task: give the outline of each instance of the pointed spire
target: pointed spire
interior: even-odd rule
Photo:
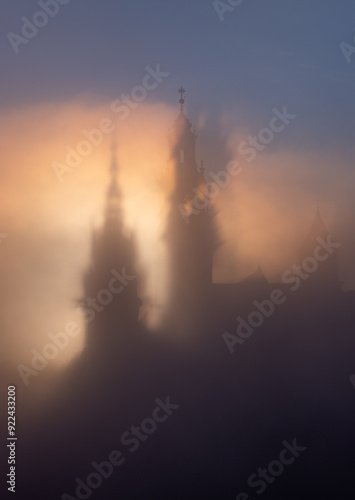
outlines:
[[[117,149],[117,143],[115,135],[112,140],[111,147],[111,173],[117,173],[118,169],[117,158],[117,153],[116,155]]]
[[[180,107],[180,111],[183,112],[184,110],[184,104],[185,102],[184,95],[186,92],[186,91],[182,86],[178,89],[178,93],[180,94],[180,101],[179,99]]]
[[[178,90],[180,97],[179,104],[180,102],[180,112],[177,118],[173,127],[172,132],[173,133],[177,131],[178,136],[186,136],[190,134],[191,136],[196,137],[196,131],[193,127],[192,124],[187,117],[185,113],[184,106],[185,101],[184,94],[186,93],[186,89],[181,86]]]
[[[328,235],[329,233],[328,229],[326,227],[321,214],[319,201],[317,201],[317,206],[316,213],[308,234],[308,238],[316,239],[318,237],[324,237]]]
[[[108,192],[108,196],[117,196],[117,198],[120,194],[117,181],[118,166],[117,157],[117,144],[116,139],[117,138],[113,137],[111,145],[111,160],[110,169],[111,177],[111,181]]]
[[[256,269],[253,273],[249,275],[245,278],[241,280],[241,283],[246,284],[254,284],[256,283],[261,284],[265,284],[265,286],[268,282],[260,264],[259,263]]]
[[[323,220],[320,210],[319,203],[317,203],[317,209],[312,223],[309,228],[303,241],[300,248],[300,260],[312,256],[315,248],[318,244],[318,238],[325,238],[330,234]]]
[[[120,204],[121,194],[118,186],[117,177],[118,170],[117,153],[116,155],[117,148],[117,144],[115,136],[112,141],[111,148],[111,160],[110,167],[111,181],[109,185],[107,193],[106,214],[106,224],[110,224],[115,223],[116,225],[121,221],[120,212]]]

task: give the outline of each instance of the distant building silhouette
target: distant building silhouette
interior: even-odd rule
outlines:
[[[196,157],[196,134],[184,111],[184,89],[181,88],[180,111],[170,134],[170,146],[171,158],[174,171],[174,188],[170,200],[170,209],[165,236],[169,252],[170,290],[169,323],[171,328],[187,332],[191,329],[196,330],[197,326],[201,321],[201,313],[206,317],[206,307],[210,299],[212,282],[213,260],[214,253],[218,245],[216,225],[214,218],[215,212],[206,193],[207,187],[203,168],[198,168]],[[190,211],[194,209],[193,202],[194,198],[200,208],[198,216],[189,216]]]
[[[288,287],[283,283],[269,283],[260,266],[249,276],[237,283],[213,283],[213,258],[219,242],[214,206],[207,195],[208,186],[203,167],[198,168],[196,157],[196,133],[184,110],[184,89],[180,88],[180,111],[169,135],[171,161],[174,171],[174,187],[169,201],[170,206],[164,238],[169,254],[169,295],[162,325],[164,333],[190,337],[202,335],[209,329],[220,329],[221,325],[235,320],[236,315],[248,311],[253,305],[253,300],[265,299],[275,287],[287,291]],[[81,301],[88,321],[87,346],[89,350],[109,356],[137,340],[137,332],[141,330],[139,311],[142,302],[138,296],[138,284],[139,278],[136,274],[136,250],[133,237],[127,237],[124,233],[121,209],[121,196],[117,181],[118,166],[115,151],[113,147],[110,172],[111,180],[107,193],[104,227],[99,231],[94,231],[92,237],[92,264],[84,278],[85,298]],[[317,266],[317,271],[304,281],[303,293],[323,294],[327,291],[339,291],[337,251]],[[312,258],[321,238],[326,241],[329,235],[318,208],[310,230],[301,247],[299,255],[301,263]],[[130,277],[129,282],[121,286],[119,276],[122,272]],[[122,290],[116,293],[111,287]]]
[[[131,342],[138,327],[138,319],[141,302],[138,296],[138,280],[135,269],[135,258],[136,250],[133,236],[128,237],[124,234],[121,207],[121,196],[117,181],[118,166],[115,151],[113,147],[110,171],[111,179],[107,192],[105,218],[103,228],[98,231],[93,230],[92,239],[92,263],[84,278],[84,288],[86,298],[81,301],[88,322],[87,341],[87,347],[91,350],[108,354],[113,350],[120,349],[126,344]]]

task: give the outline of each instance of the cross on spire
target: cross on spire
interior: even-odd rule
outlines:
[[[179,99],[180,106],[180,110],[183,111],[183,106],[185,102],[184,95],[186,92],[186,91],[182,86],[178,89],[178,93],[180,94],[180,101]]]

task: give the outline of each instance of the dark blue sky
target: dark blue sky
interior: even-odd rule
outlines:
[[[0,9],[2,78],[0,94],[0,106],[4,108],[46,101],[71,100],[87,92],[99,100],[114,99],[141,83],[147,65],[160,64],[162,69],[172,74],[149,97],[149,101],[162,100],[174,104],[177,100],[176,90],[182,83],[188,90],[188,109],[192,120],[201,109],[209,111],[209,126],[217,127],[217,119],[225,110],[235,115],[236,123],[259,129],[270,119],[272,107],[285,105],[299,117],[292,134],[285,135],[284,140],[309,148],[331,148],[351,157],[353,151],[354,121],[355,59],[349,65],[338,46],[342,42],[354,43],[355,3],[351,0],[246,0],[232,12],[226,12],[224,22],[220,21],[211,1],[201,0],[182,1],[178,0],[73,0],[60,7],[59,13],[26,45],[20,45],[16,55],[7,37],[9,31],[21,34],[22,15],[31,19],[40,8],[37,1],[23,0],[3,0]]]

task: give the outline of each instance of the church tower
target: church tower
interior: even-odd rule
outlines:
[[[117,181],[118,167],[115,148],[113,144],[110,171],[111,180],[107,191],[105,217],[102,229],[92,233],[92,261],[91,266],[84,277],[85,298],[81,302],[87,324],[87,348],[92,349],[96,352],[101,351],[105,354],[123,349],[126,344],[131,342],[138,327],[139,310],[141,303],[137,293],[138,281],[135,271],[135,245],[132,237],[125,235],[123,225],[121,203],[121,195]]]
[[[173,321],[173,326],[182,325],[185,331],[188,324],[192,324],[201,314],[202,310],[206,311],[207,303],[209,299],[212,286],[212,274],[214,250],[218,247],[214,218],[214,210],[207,195],[207,185],[202,167],[198,168],[196,157],[196,133],[185,113],[184,106],[185,101],[184,97],[185,89],[180,88],[180,111],[170,134],[170,146],[172,165],[174,172],[174,186],[170,201],[170,211],[166,236],[170,258],[170,299],[169,316]]]

